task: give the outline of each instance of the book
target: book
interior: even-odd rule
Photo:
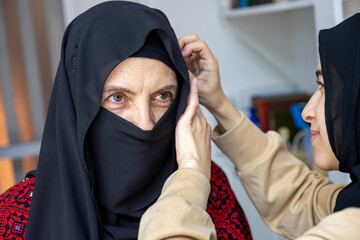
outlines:
[[[307,102],[310,98],[309,94],[303,93],[291,93],[287,94],[283,94],[277,95],[278,94],[266,95],[256,95],[252,97],[252,103],[256,113],[259,120],[259,125],[263,132],[267,132],[269,130],[277,130],[279,127],[284,126],[289,127],[291,134],[291,138],[293,137],[297,130],[292,118],[290,110],[291,105],[302,102]]]

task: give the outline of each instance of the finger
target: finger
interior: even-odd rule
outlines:
[[[204,130],[206,126],[205,124],[207,123],[205,118],[205,120],[204,121],[204,117],[201,111],[200,107],[198,108],[197,109],[195,115],[193,118],[193,120],[192,125],[193,129],[197,129],[199,131]]]
[[[205,41],[203,40],[200,40],[196,41],[186,44],[182,50],[182,53],[185,59],[191,56],[193,52],[194,53],[199,54],[200,58],[205,59],[210,59],[214,58],[212,54]]]
[[[187,121],[192,121],[194,116],[195,116],[196,112],[199,107],[198,92],[197,81],[196,77],[191,83],[189,96],[188,99],[188,104],[183,115],[182,114],[182,118],[189,120]]]
[[[196,34],[189,34],[191,35],[187,35],[179,38],[178,41],[180,48],[180,49],[184,49],[183,48],[186,44],[200,39],[198,35]]]
[[[187,35],[186,35],[179,38],[178,41],[180,46],[182,46],[186,45],[186,44],[200,39],[198,35],[195,33]]]
[[[211,135],[211,128],[210,124],[207,124],[206,131],[207,135],[206,136],[210,141]]]
[[[197,109],[197,115],[198,115],[200,119],[206,119],[200,107]]]
[[[200,107],[199,107],[196,114],[197,114],[198,117],[200,121],[203,126],[208,125],[208,124],[207,120],[202,111]]]

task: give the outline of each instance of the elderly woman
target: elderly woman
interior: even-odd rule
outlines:
[[[197,96],[197,81],[193,80],[190,87],[188,70],[176,37],[166,17],[162,12],[136,3],[117,1],[103,3],[94,7],[77,17],[66,29],[63,40],[61,56],[47,116],[36,173],[29,173],[26,180],[13,187],[0,197],[0,231],[1,239],[61,239],[137,239],[140,217],[158,199],[165,180],[177,169],[190,168],[197,165],[197,159],[210,159],[210,128],[198,107]],[[212,195],[206,198],[208,210],[220,236],[231,238],[251,239],[250,228],[222,170],[213,163],[210,175],[210,165],[202,172],[211,182]],[[184,113],[188,99],[189,105]]]
[[[221,90],[217,64],[206,45],[195,35],[183,38],[179,41],[185,57],[191,52],[198,52],[209,65],[205,68],[210,70],[199,86],[200,101],[214,114],[219,123],[213,134],[214,141],[236,166],[237,173],[249,196],[267,225],[275,232],[291,239],[315,240],[320,239],[359,239],[360,229],[360,106],[360,14],[356,14],[333,28],[320,31],[319,40],[320,64],[316,72],[318,88],[305,107],[302,114],[303,119],[310,124],[316,165],[325,170],[338,170],[349,173],[352,181],[347,185],[342,184],[338,185],[332,183],[329,179],[309,170],[307,166],[290,154],[287,150],[279,134],[271,131],[264,134],[241,113],[237,111]],[[210,221],[206,216],[204,196],[208,195],[207,191],[194,197],[191,193],[200,187],[204,188],[209,185],[201,174],[195,175],[188,169],[179,169],[167,181],[161,195],[155,204],[144,214],[140,228],[140,237],[148,239],[178,238],[180,232],[191,238],[197,233],[197,239],[215,239],[215,233]],[[172,209],[174,205],[183,207],[178,213],[169,215],[166,209]],[[211,162],[199,161],[199,165],[206,169]],[[170,229],[162,229],[164,222],[175,228]],[[186,183],[190,187],[183,188],[178,182]],[[155,236],[153,233],[155,229],[160,229]],[[195,218],[201,221],[191,221]]]

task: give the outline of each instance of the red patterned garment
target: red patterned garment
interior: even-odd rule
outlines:
[[[0,240],[22,240],[25,238],[25,234],[29,212],[33,189],[34,185],[35,177],[31,177],[24,180],[12,187],[4,193],[0,195]]]
[[[209,198],[208,202],[207,211],[211,217],[214,223],[217,234],[217,239],[235,239],[248,240],[252,239],[252,237],[249,225],[245,215],[236,198],[230,186],[227,178],[224,172],[212,161],[211,172],[211,189]]]
[[[248,240],[252,239],[250,229],[246,218],[233,192],[223,171],[214,163],[212,163],[211,176],[211,190],[208,202],[207,211],[210,215],[215,225],[218,239],[235,239]],[[0,240],[21,240],[25,239],[25,234],[34,183],[36,177],[31,177],[20,182],[8,190],[4,193],[0,195]]]

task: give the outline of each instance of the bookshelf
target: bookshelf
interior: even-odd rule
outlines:
[[[322,2],[325,0],[282,0],[282,1],[260,5],[253,6],[241,8],[233,8],[235,9],[227,8],[222,8],[222,15],[226,18],[238,18],[250,16],[255,16],[269,14],[274,14],[282,12],[294,11],[306,8],[311,8],[316,6],[320,2],[321,6],[326,7]],[[360,11],[360,0],[336,0],[334,1],[340,2],[343,10],[343,15],[345,18],[350,16]],[[332,2],[334,0],[330,0],[328,3]]]
[[[279,72],[283,79],[284,84],[288,86],[295,91],[312,93],[314,89],[314,71],[319,61],[318,52],[318,32],[322,29],[331,27],[335,25],[356,12],[360,12],[360,0],[283,0],[278,2],[241,8],[220,8],[220,14],[228,25],[230,30],[239,40],[267,62],[269,66]]]
[[[283,1],[272,3],[241,8],[233,9],[225,9],[223,12],[224,17],[229,18],[234,18],[250,16],[256,15],[271,14],[280,12],[289,11],[306,8],[313,7],[314,3],[313,0],[298,0],[296,1]]]
[[[262,57],[269,66],[279,72],[284,79],[284,83],[296,92],[304,92],[312,94],[315,88],[315,77],[314,72],[319,61],[318,52],[318,34],[319,30],[331,27],[357,12],[360,12],[360,0],[288,0],[268,4],[232,9],[220,8],[220,14],[231,32],[240,41],[256,54]],[[342,174],[329,172],[330,179],[337,183],[344,183],[349,181],[347,176]]]
[[[296,0],[292,1],[282,1],[280,2],[234,9],[222,9],[221,14],[224,20],[228,25],[231,32],[244,44],[256,54],[260,56],[271,68],[277,71],[282,78],[284,84],[294,91],[298,91],[310,93],[314,90],[314,71],[318,63],[317,54],[317,44],[314,8],[314,0]]]

